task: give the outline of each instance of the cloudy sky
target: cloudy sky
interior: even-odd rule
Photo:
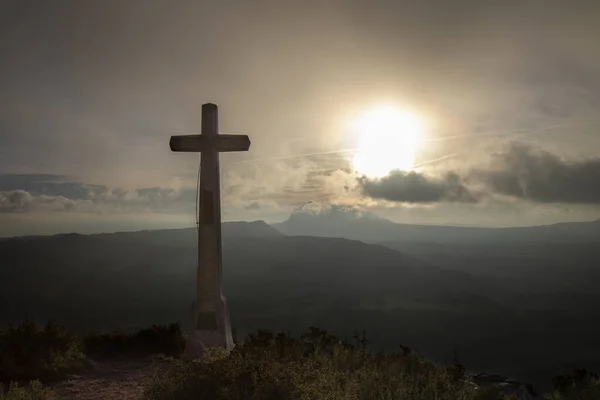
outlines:
[[[398,222],[490,226],[528,225],[600,219],[600,34],[600,3],[596,1],[356,0],[197,1],[179,0],[58,0],[52,1],[2,0],[0,8],[0,236],[74,231],[87,232],[193,226],[198,154],[169,152],[169,135],[199,133],[201,105],[210,101],[219,105],[221,133],[247,133],[253,142],[249,152],[221,156],[224,219],[281,221],[302,202],[356,205]],[[366,176],[352,166],[359,141],[352,122],[366,110],[386,104],[416,112],[426,122],[414,169],[392,171],[383,177]],[[396,148],[382,143],[388,153]]]

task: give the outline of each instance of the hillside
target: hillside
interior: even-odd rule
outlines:
[[[600,333],[598,310],[590,304],[584,286],[572,286],[570,292],[556,293],[551,290],[532,292],[525,287],[514,287],[513,283],[527,275],[518,268],[504,270],[506,280],[496,278],[503,265],[510,266],[510,260],[494,264],[483,256],[492,252],[473,253],[468,265],[458,262],[454,265],[444,261],[450,257],[427,258],[417,252],[399,251],[385,246],[337,238],[299,237],[281,235],[263,223],[224,225],[224,279],[233,325],[242,336],[257,329],[288,330],[296,334],[312,325],[322,327],[338,335],[347,336],[356,328],[366,328],[373,348],[393,350],[401,342],[436,360],[451,361],[455,348],[463,360],[475,369],[495,371],[533,382],[547,382],[548,376],[574,366],[595,369],[600,365],[600,350],[596,339]],[[0,325],[21,321],[30,316],[41,322],[52,315],[79,332],[118,328],[131,330],[156,323],[178,321],[187,327],[189,305],[194,293],[196,253],[196,233],[194,229],[149,231],[94,235],[61,235],[46,237],[16,238],[0,242],[0,300],[3,304]],[[543,259],[530,266],[531,280],[550,287],[556,283],[555,279],[543,273]],[[587,269],[571,269],[574,284],[590,282]],[[476,269],[476,265],[491,267],[496,273],[485,274]],[[587,300],[588,307],[580,307]]]
[[[192,230],[165,231],[88,235],[69,235],[9,240],[0,244],[3,282],[9,283],[2,292],[8,304],[12,304],[4,315],[22,316],[25,312],[44,319],[51,313],[62,312],[76,313],[77,308],[94,307],[122,312],[127,309],[165,310],[163,294],[171,299],[172,304],[186,303],[193,297],[196,256],[196,232]],[[415,299],[434,302],[446,296],[481,295],[492,290],[492,285],[464,273],[445,270],[382,246],[334,238],[288,237],[278,235],[257,237],[247,230],[240,232],[224,230],[224,267],[225,289],[231,299],[248,297],[253,301],[262,298],[276,300],[281,296],[293,302],[305,297],[328,297],[333,302],[343,304],[348,298],[357,296],[365,301],[385,295],[398,299]],[[78,298],[77,305],[72,304],[72,298]],[[23,298],[32,303],[29,309]]]

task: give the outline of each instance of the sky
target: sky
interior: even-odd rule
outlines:
[[[170,152],[168,142],[171,135],[200,133],[202,103],[218,104],[220,132],[250,135],[251,151],[221,155],[223,220],[282,221],[307,200],[325,209],[334,204],[352,205],[401,223],[484,226],[517,226],[600,219],[600,52],[596,51],[600,28],[600,3],[595,1],[355,0],[310,1],[66,0],[44,1],[2,0],[0,10],[0,236],[78,232],[84,233],[193,226],[199,154]],[[417,114],[426,122],[414,169],[390,171],[386,176],[366,176],[353,168],[352,158],[361,139],[356,134],[355,119],[372,108],[390,104]],[[381,143],[387,154],[396,151],[394,145]]]

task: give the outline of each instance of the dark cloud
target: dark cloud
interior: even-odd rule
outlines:
[[[182,210],[186,207],[193,207],[196,193],[194,189],[181,189],[157,187],[133,189],[113,188],[103,185],[95,185],[72,181],[67,177],[59,175],[36,174],[16,175],[5,174],[0,176],[0,212],[7,213],[43,211],[105,211],[119,209],[127,209],[131,211],[161,211],[165,212]]]
[[[442,177],[431,177],[421,173],[396,171],[381,179],[374,180],[363,177],[359,181],[364,195],[377,199],[408,203],[474,203],[484,195],[488,196],[501,195],[541,203],[586,204],[600,204],[600,158],[580,160],[566,160],[553,153],[521,143],[511,143],[505,151],[494,153],[491,157],[490,167],[484,168],[472,168],[460,175],[455,172],[448,172]]]
[[[470,203],[477,201],[477,196],[464,186],[459,175],[453,172],[448,172],[443,176],[438,178],[434,177],[429,177],[423,174],[416,172],[393,171],[386,177],[379,179],[371,179],[364,177],[360,178],[359,182],[365,195],[375,199],[383,199],[396,202],[415,203],[463,202]]]
[[[62,196],[74,200],[92,200],[93,194],[108,189],[104,186],[86,184],[74,181],[69,177],[63,175],[49,174],[0,174],[0,191],[9,191],[22,190],[28,192],[33,195]]]
[[[506,151],[494,154],[492,158],[492,167],[488,170],[472,170],[469,176],[469,180],[481,183],[494,193],[544,203],[600,204],[600,158],[575,161],[567,161],[552,153],[520,143],[512,143]]]

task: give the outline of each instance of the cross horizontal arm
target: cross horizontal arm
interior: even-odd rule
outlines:
[[[221,152],[248,151],[251,143],[249,137],[246,135],[228,134],[222,134],[214,136],[200,135],[185,135],[171,136],[170,143],[170,149],[174,152],[200,152],[210,150],[215,150]]]

